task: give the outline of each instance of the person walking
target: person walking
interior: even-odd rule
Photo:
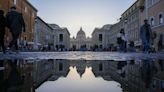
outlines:
[[[6,19],[4,16],[4,11],[2,10],[0,10],[0,48],[1,46],[4,54],[6,53],[6,49],[4,43],[4,38],[5,32],[5,28],[7,24]]]
[[[142,41],[143,47],[143,51],[145,52],[149,52],[151,50],[152,36],[152,31],[150,25],[148,24],[148,20],[144,20],[144,24],[145,25],[141,26],[140,31],[140,37]]]
[[[159,38],[158,45],[158,51],[162,51],[163,49],[163,35],[161,33]]]
[[[121,52],[125,52],[126,50],[126,39],[124,29],[121,29],[120,33],[118,33],[117,37],[117,41],[120,53]]]
[[[130,41],[129,46],[129,51],[132,52],[136,52],[135,47],[134,41]]]
[[[14,6],[13,5],[10,9],[12,10],[8,12],[6,16],[7,21],[9,26],[10,31],[12,35],[12,40],[9,45],[8,47],[9,51],[13,46],[14,45],[17,53],[18,51],[18,45],[17,41],[23,30],[25,33],[25,25],[24,20],[22,14],[16,11],[16,7]]]

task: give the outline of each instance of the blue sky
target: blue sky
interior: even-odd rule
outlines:
[[[76,36],[76,34],[80,28],[81,27],[83,27],[83,29],[86,33],[87,36],[91,36],[91,34],[93,31],[95,27],[101,27],[106,24],[113,24],[117,22],[123,12],[137,0],[29,0],[38,10],[38,16],[40,16],[45,22],[49,23],[53,23],[57,24],[62,27],[67,27],[70,33],[71,33],[71,37],[74,36]]]

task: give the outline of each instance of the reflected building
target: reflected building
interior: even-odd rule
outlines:
[[[1,72],[0,79],[1,77],[0,81],[1,80],[0,84],[2,88],[1,87],[1,92],[32,92],[34,91],[32,75],[32,64],[29,62],[25,60],[3,60],[5,61],[0,61],[1,63],[1,67],[3,67],[3,71],[1,68]]]
[[[101,77],[105,80],[108,81],[112,81],[111,76],[108,74],[110,74],[109,71],[109,62],[111,61],[106,60],[108,61],[102,61],[104,62],[100,61],[95,61],[91,63],[92,70],[96,78],[97,77]]]
[[[152,78],[151,84],[150,85],[150,89],[154,92],[164,92],[164,62],[161,60],[157,60],[159,61],[155,62],[156,73],[155,74]]]
[[[65,60],[59,59],[53,60],[49,59],[51,60],[6,60],[0,61],[0,84],[1,92],[35,92],[35,88],[36,89],[45,82],[48,81],[55,81],[61,77],[67,78],[68,75],[70,71],[70,67],[76,68],[78,73],[80,77],[84,77],[82,75],[86,73],[85,69],[91,67],[93,73],[96,79],[100,77],[107,81],[116,81],[120,83],[122,88],[123,88],[123,92],[163,92],[164,90],[164,64],[163,60],[131,60],[123,61],[125,60],[120,61],[104,60]]]
[[[52,60],[35,60],[37,61],[33,61],[33,72],[32,70],[33,74],[32,77],[33,75],[33,84],[35,88],[39,87],[42,83],[46,81],[52,74],[53,72],[53,68],[54,66],[53,65],[54,61]]]
[[[53,75],[63,75],[61,76],[66,77],[69,71],[69,61],[67,60],[63,60],[57,59],[56,61],[55,59],[53,66],[54,64]]]
[[[162,71],[163,69],[163,61],[159,61],[159,62],[155,60],[132,60],[128,61],[124,61],[114,62],[110,62],[109,64],[110,70],[109,68],[109,73],[111,77],[111,78],[120,83],[122,87],[125,92],[163,92],[163,78],[164,72]]]
[[[72,62],[76,62],[75,65],[75,66],[77,69],[77,71],[81,78],[82,76],[85,72],[86,66],[87,68],[87,62],[84,60],[77,60],[79,61],[74,61]]]

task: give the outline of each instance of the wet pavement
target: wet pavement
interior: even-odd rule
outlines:
[[[25,60],[34,59],[68,59],[77,60],[81,59],[88,60],[117,60],[117,61],[121,60],[125,60],[140,59],[163,59],[164,61],[164,53],[147,53],[149,54],[145,53],[126,53],[110,52],[20,52],[19,54],[13,53],[15,54],[4,54],[0,53],[0,60],[7,59],[14,59],[12,58],[19,59],[27,59]]]
[[[19,54],[14,54],[6,55],[0,54],[0,92],[164,92],[164,60],[163,54],[159,54],[129,53],[122,53],[100,52],[23,52]]]

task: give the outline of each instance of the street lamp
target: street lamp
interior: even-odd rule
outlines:
[[[146,19],[148,19],[148,0],[140,0],[139,5],[140,3],[140,11],[145,13],[145,20]],[[144,11],[145,9],[145,12]]]
[[[37,44],[37,39],[38,41],[37,34],[37,26],[36,28],[37,24],[37,18],[35,18],[34,31],[34,39],[35,37],[34,42],[34,47],[33,45],[34,50],[37,50],[38,49]]]
[[[129,38],[128,33],[128,29],[127,28],[128,24],[128,20],[127,17],[124,21],[125,33],[126,46],[127,48],[128,44],[128,36]]]
[[[145,10],[145,14],[147,20],[148,18],[148,0],[145,0],[145,7],[146,5]]]

